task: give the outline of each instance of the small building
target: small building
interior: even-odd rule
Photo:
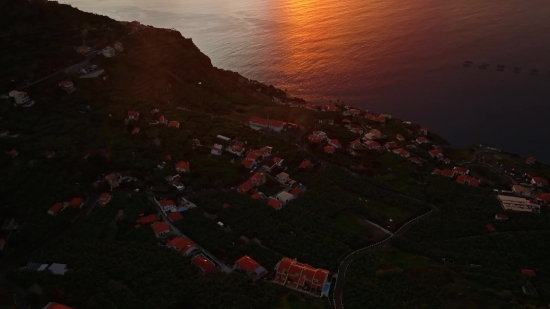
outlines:
[[[510,210],[514,211],[527,212],[540,213],[540,205],[534,203],[530,200],[524,198],[504,195],[497,195],[498,200],[500,201],[502,206],[504,210]]]
[[[239,145],[234,145],[226,148],[227,151],[238,156],[241,156],[245,150],[245,148],[243,146]]]
[[[324,152],[329,154],[333,154],[334,153],[336,148],[333,146],[328,145],[324,147]]]
[[[23,106],[27,104],[31,103],[30,98],[27,93],[22,91],[18,91],[14,90],[9,93],[9,97],[10,97],[14,98],[15,104],[18,105]]]
[[[276,273],[273,282],[292,289],[310,294],[318,297],[328,295],[328,288],[325,293],[326,283],[330,284],[329,277],[329,271],[324,269],[315,268],[308,264],[303,264],[296,261],[296,259],[292,259],[285,257],[275,266]]]
[[[540,177],[533,177],[531,181],[532,184],[540,187],[548,185],[549,181],[545,179]]]
[[[180,122],[178,121],[171,121],[168,123],[168,127],[170,127],[179,128],[180,124]]]
[[[140,128],[138,127],[134,127],[131,133],[132,134],[134,135],[139,133],[140,132]]]
[[[277,175],[276,176],[277,181],[278,181],[283,184],[284,184],[290,181],[291,180],[289,176],[290,175],[284,172],[282,172]]]
[[[532,192],[530,188],[520,185],[513,185],[512,187],[512,191],[517,194],[523,196],[529,197],[532,196]]]
[[[424,126],[420,127],[420,130],[419,130],[421,134],[426,135],[424,136],[428,135],[428,128]]]
[[[179,252],[184,255],[188,255],[195,251],[197,249],[195,243],[191,240],[187,238],[177,237],[175,237],[166,244],[166,246],[175,250]]]
[[[285,204],[285,202],[281,201],[276,199],[270,198],[267,204],[272,207],[276,210],[278,210],[282,208]]]
[[[336,148],[341,148],[342,146],[339,140],[337,139],[331,139],[328,144]]]
[[[177,208],[175,202],[172,200],[159,200],[158,203],[163,212],[176,212],[177,210]]]
[[[170,232],[170,226],[165,222],[159,222],[157,223],[152,225],[152,227],[154,231],[156,236],[159,237],[166,234]]]
[[[362,146],[361,142],[356,140],[355,140],[350,143],[350,147],[353,149],[360,149]]]
[[[76,89],[74,86],[73,82],[69,80],[64,80],[60,82],[59,81],[58,86],[59,88],[68,93],[71,93],[75,91]]]
[[[406,158],[410,157],[410,153],[406,150],[402,148],[397,148],[399,149],[394,149],[393,152],[394,153],[399,155],[404,158]]]
[[[431,150],[430,149],[429,154],[432,158],[441,159],[445,156],[444,155],[440,150],[434,149],[435,150]]]
[[[190,171],[190,164],[189,162],[179,161],[175,166],[175,170],[179,173],[186,173]]]
[[[78,209],[82,208],[83,204],[84,204],[84,200],[81,198],[77,198],[79,197],[72,199],[69,204],[69,207],[74,208],[78,208]]]
[[[509,219],[508,215],[504,214],[496,214],[495,216],[495,220],[507,220]]]
[[[404,141],[405,139],[403,135],[399,134],[397,134],[396,137],[398,141]]]
[[[290,191],[290,195],[291,194],[296,197],[302,194],[303,192],[303,190],[299,188],[294,188]]]
[[[222,154],[222,150],[223,146],[220,144],[214,144],[214,146],[212,146],[211,150],[211,154],[216,155],[220,155]]]
[[[218,272],[218,269],[214,263],[209,260],[202,254],[198,255],[192,259],[192,263],[199,267],[204,274],[214,273]]]
[[[77,52],[83,55],[84,55],[88,54],[91,50],[92,49],[88,46],[81,46],[77,48]]]
[[[183,217],[183,216],[180,212],[176,211],[177,212],[172,212],[167,216],[168,218],[171,222],[175,222],[182,219]]]
[[[526,163],[529,164],[533,164],[537,161],[536,160],[534,157],[530,157],[526,159]]]
[[[284,191],[282,191],[276,195],[276,199],[285,203],[287,203],[295,198],[295,196],[288,192]]]
[[[489,232],[495,232],[496,230],[491,224],[487,224],[486,227]]]
[[[385,148],[389,150],[394,149],[398,147],[397,143],[392,141],[393,142],[388,142],[385,144]]]
[[[147,216],[144,216],[140,218],[136,221],[138,224],[145,225],[151,224],[158,221],[157,216],[156,214],[151,214]]]
[[[55,215],[62,211],[67,205],[66,205],[62,203],[56,203],[48,210],[48,214],[53,215]]]
[[[453,170],[456,174],[463,175],[467,175],[469,174],[469,170],[465,168],[456,166],[453,169]]]
[[[278,157],[274,157],[273,159],[270,159],[264,162],[263,167],[264,168],[268,171],[270,171],[277,166],[280,166],[284,160]]]
[[[235,268],[239,269],[243,271],[249,275],[257,279],[261,278],[267,274],[267,270],[263,267],[257,262],[251,258],[249,256],[245,255],[235,262]]]
[[[429,143],[428,139],[424,137],[418,137],[416,140],[417,143],[420,144],[424,144]]]
[[[162,116],[159,116],[158,121],[161,124],[166,124],[164,125],[168,124],[168,120],[164,115],[160,115]]]
[[[105,192],[101,194],[99,198],[99,201],[102,206],[104,206],[109,203],[113,196],[108,193]]]
[[[286,123],[282,121],[276,120],[266,119],[259,117],[253,116],[249,121],[249,126],[253,129],[266,129],[271,130],[276,132],[280,132],[283,130]]]
[[[416,164],[421,166],[422,165],[422,161],[418,158],[415,157],[411,158],[410,157],[409,161]]]
[[[139,112],[134,110],[131,110],[127,112],[128,118],[128,119],[133,120],[138,120],[139,118]]]
[[[369,149],[373,150],[377,150],[381,149],[381,145],[378,142],[374,141],[370,141],[366,143],[366,147]]]
[[[114,48],[110,46],[106,46],[108,47],[103,48],[101,52],[103,55],[104,56],[108,58],[114,57],[116,54],[116,52]]]
[[[8,153],[12,158],[16,158],[18,155],[19,154],[17,150],[13,149],[8,152]]]

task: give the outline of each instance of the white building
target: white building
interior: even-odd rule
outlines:
[[[529,212],[540,213],[540,205],[533,203],[529,200],[524,198],[502,195],[497,195],[497,197],[501,203],[504,210],[520,211],[525,212]]]
[[[219,144],[214,144],[214,145],[211,150],[211,154],[216,155],[221,155],[222,153],[222,148],[223,146]]]
[[[114,48],[110,46],[108,46],[103,49],[102,48],[102,53],[105,57],[110,58],[115,56],[116,54],[116,52]]]
[[[33,104],[35,102],[31,101],[27,93],[25,92],[19,91],[13,90],[15,91],[11,91],[9,94],[10,97],[14,98],[16,107],[17,106],[29,106]]]
[[[294,199],[296,197],[289,192],[283,191],[276,195],[277,200],[281,201],[286,203]]]

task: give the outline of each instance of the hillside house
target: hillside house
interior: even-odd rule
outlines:
[[[55,215],[62,211],[67,206],[69,205],[61,203],[56,203],[48,210],[48,214],[53,215]]]
[[[396,137],[398,141],[404,141],[405,139],[403,135],[399,134],[397,134]]]
[[[277,132],[281,132],[284,128],[285,122],[277,120],[264,119],[264,118],[253,116],[249,121],[249,126],[253,129],[266,129],[271,130]]]
[[[171,121],[168,123],[168,127],[170,127],[179,128],[180,124],[180,122],[178,121]]]
[[[265,170],[270,171],[274,168],[281,165],[283,161],[284,160],[278,157],[274,157],[273,159],[270,159],[264,162],[263,167]]]
[[[27,104],[31,103],[30,98],[27,93],[22,91],[18,91],[14,90],[14,91],[9,92],[9,97],[10,97],[14,98],[15,104],[18,105],[23,106]]]
[[[388,142],[385,144],[385,148],[389,150],[391,150],[397,148],[398,146],[396,142]]]
[[[401,157],[406,158],[410,157],[410,153],[406,150],[402,148],[397,148],[399,149],[394,149],[392,152],[401,156]]]
[[[540,206],[533,201],[521,197],[517,197],[504,195],[497,195],[497,198],[500,202],[504,210],[509,210],[523,212],[527,212],[540,213]]]
[[[108,193],[105,192],[101,194],[99,198],[99,201],[102,206],[104,206],[110,202],[113,196]]]
[[[58,83],[58,87],[69,94],[74,92],[76,89],[74,86],[73,82],[69,80],[64,80]]]
[[[171,222],[175,222],[181,220],[183,218],[183,214],[182,216],[181,212],[175,211],[177,212],[172,212],[167,216],[168,218]]]
[[[195,243],[191,240],[187,238],[177,237],[175,237],[166,244],[167,247],[175,250],[179,252],[184,255],[188,255],[195,251],[197,249]]]
[[[339,110],[340,109],[336,106],[332,104],[330,105],[326,104],[321,106],[321,111],[326,112],[335,112]]]
[[[479,186],[479,180],[473,177],[463,174],[459,174],[459,175],[456,180],[458,183],[463,184],[467,184],[471,186],[475,186],[475,187]]]
[[[536,199],[541,202],[546,203],[550,203],[550,194],[543,192],[541,192],[536,195]]]
[[[277,199],[270,198],[267,203],[268,205],[276,210],[280,210],[285,204],[285,202],[277,200]]]
[[[162,200],[158,201],[159,206],[163,212],[167,213],[168,212],[177,212],[177,207],[174,201],[172,200]]]
[[[106,46],[108,47],[103,48],[101,52],[106,58],[110,58],[115,56],[116,54],[116,52],[114,48],[110,46]]]
[[[248,169],[251,169],[255,167],[257,163],[256,164],[256,160],[248,159],[250,158],[246,158],[241,162],[244,167]]]
[[[341,148],[342,146],[339,140],[337,139],[331,139],[328,144],[336,148]]]
[[[82,208],[83,204],[84,204],[84,200],[82,198],[76,197],[77,198],[73,198],[69,203],[69,207],[73,208],[77,208],[78,209]]]
[[[238,156],[241,156],[245,150],[245,148],[243,146],[239,145],[234,145],[226,148],[227,151]]]
[[[325,139],[322,137],[317,135],[311,134],[309,135],[308,136],[308,142],[313,143],[320,143]]]
[[[139,133],[140,132],[140,128],[138,127],[134,127],[131,133],[132,134],[134,135]]]
[[[425,144],[429,143],[428,139],[424,137],[418,137],[416,140],[417,143],[420,144]]]
[[[159,116],[158,120],[159,124],[163,124],[167,125],[168,124],[168,120],[164,115],[160,115],[162,116]]]
[[[532,192],[530,188],[520,185],[513,185],[512,187],[512,191],[516,194],[523,196],[528,197],[532,196]]]
[[[214,273],[218,272],[218,269],[214,263],[209,260],[202,254],[198,255],[192,259],[192,263],[199,267],[204,274]]]
[[[381,149],[381,145],[378,142],[374,141],[371,141],[367,142],[365,146],[369,149],[373,150],[377,150]]]
[[[537,161],[536,160],[534,157],[530,157],[526,159],[526,163],[529,164],[533,164]]]
[[[420,133],[426,136],[428,135],[428,128],[424,126],[422,126],[419,131],[420,131]]]
[[[151,215],[141,217],[136,221],[138,224],[145,225],[151,224],[155,222],[157,222],[158,219],[156,214],[149,214]]]
[[[308,160],[304,160],[300,163],[299,168],[299,169],[303,169],[308,170],[312,168],[313,166],[312,162]]]
[[[421,166],[422,165],[422,161],[418,158],[414,157],[409,159],[411,163],[412,162],[413,163]]]
[[[441,159],[445,156],[444,155],[441,151],[434,149],[429,151],[429,155],[433,158],[437,159]]]
[[[127,112],[128,118],[128,119],[133,120],[137,120],[139,119],[139,115],[140,115],[138,111],[132,110],[131,110]]]
[[[248,256],[246,255],[245,255],[235,262],[235,268],[243,271],[249,275],[256,279],[260,279],[261,278],[267,274],[267,270],[263,267],[257,262]]]
[[[376,118],[376,116],[374,114],[370,113],[366,113],[364,116],[364,118],[371,120],[373,120],[373,122]]]
[[[165,222],[159,222],[157,223],[152,225],[153,231],[154,231],[157,238],[163,235],[170,233],[170,226]]]
[[[531,179],[531,183],[534,185],[539,186],[539,187],[548,185],[548,180],[545,179],[540,177],[534,177]]]
[[[211,154],[216,155],[220,155],[222,154],[222,150],[223,146],[220,144],[214,144],[211,149]]]
[[[467,175],[469,174],[469,170],[465,168],[456,166],[453,169],[453,170],[456,174],[463,175]]]
[[[333,154],[334,153],[336,148],[333,146],[328,145],[324,147],[324,152],[329,154]]]
[[[190,164],[189,162],[179,161],[175,166],[175,170],[179,173],[186,173],[190,171]]]
[[[105,176],[105,179],[110,186],[111,188],[111,190],[116,187],[118,187],[120,184],[122,179],[122,175],[118,173],[112,173]]]
[[[324,269],[315,268],[307,264],[303,264],[296,261],[297,260],[284,257],[275,267],[276,273],[273,282],[298,291],[305,292],[318,297],[329,294],[323,293],[325,284],[328,283],[329,271]]]
[[[309,110],[318,111],[319,109],[319,107],[313,104],[308,104],[310,103],[303,105],[303,107]]]
[[[353,149],[358,149],[362,148],[362,145],[360,141],[355,140],[350,143],[350,147]]]
[[[297,197],[295,196],[290,193],[286,191],[282,191],[275,196],[277,200],[284,202],[285,204]]]
[[[84,55],[88,54],[91,50],[92,49],[88,46],[79,46],[77,49],[77,53],[79,53],[83,55]]]

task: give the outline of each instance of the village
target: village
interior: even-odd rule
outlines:
[[[100,126],[106,132],[104,142],[84,146],[70,139],[44,145],[48,149],[38,152],[32,151],[21,140],[19,130],[0,130],[0,138],[6,140],[5,161],[14,166],[31,168],[42,165],[59,164],[71,157],[73,166],[82,166],[82,174],[36,205],[40,211],[28,211],[35,219],[27,221],[8,214],[3,220],[0,249],[12,253],[24,227],[36,226],[36,231],[27,238],[39,244],[44,236],[54,240],[66,230],[76,229],[92,219],[93,224],[103,224],[110,229],[99,233],[121,242],[154,246],[178,257],[206,277],[219,273],[238,273],[251,281],[281,286],[309,297],[334,302],[335,285],[342,279],[341,258],[391,238],[417,219],[434,212],[423,193],[424,188],[435,183],[450,187],[460,185],[460,192],[483,194],[503,208],[487,218],[480,218],[489,234],[499,234],[502,224],[514,222],[516,213],[545,216],[550,200],[547,166],[532,157],[525,159],[482,145],[457,150],[425,126],[337,101],[319,105],[294,98],[286,92],[274,92],[266,85],[239,77],[239,84],[255,102],[261,99],[263,104],[227,106],[225,114],[191,105],[193,98],[201,98],[194,93],[182,95],[177,92],[181,85],[206,92],[217,86],[202,79],[182,81],[172,77],[151,82],[146,74],[125,81],[127,68],[119,64],[134,58],[135,40],[152,29],[137,22],[124,23],[130,32],[107,46],[75,46],[74,52],[82,56],[77,63],[46,80],[48,95],[38,92],[32,83],[2,96],[12,112],[28,113],[52,103],[43,98],[53,96],[62,103],[84,102],[75,108],[78,117],[90,117],[80,123],[99,125],[81,135],[90,139]],[[76,269],[69,261],[31,260],[17,270],[32,272],[50,272],[61,277]],[[85,100],[79,96],[92,90],[119,98],[123,92],[115,86],[127,81],[133,95],[145,98],[118,105],[90,96]],[[45,308],[69,308],[52,301]],[[138,47],[157,48],[147,42]],[[151,99],[151,92],[162,99]]]

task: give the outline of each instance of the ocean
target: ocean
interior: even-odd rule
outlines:
[[[60,0],[82,10],[110,16],[118,20],[134,20],[157,27],[174,28],[193,41],[220,68],[236,71],[247,77],[288,90],[291,94],[316,103],[340,100],[353,105],[425,125],[459,147],[482,143],[524,156],[535,156],[539,161],[550,162],[550,1],[492,0],[187,0]],[[470,67],[463,67],[465,60],[474,62]],[[490,64],[486,69],[479,69],[480,64]],[[521,67],[520,73],[514,73],[513,67]],[[537,74],[530,73],[532,69],[540,70]]]

